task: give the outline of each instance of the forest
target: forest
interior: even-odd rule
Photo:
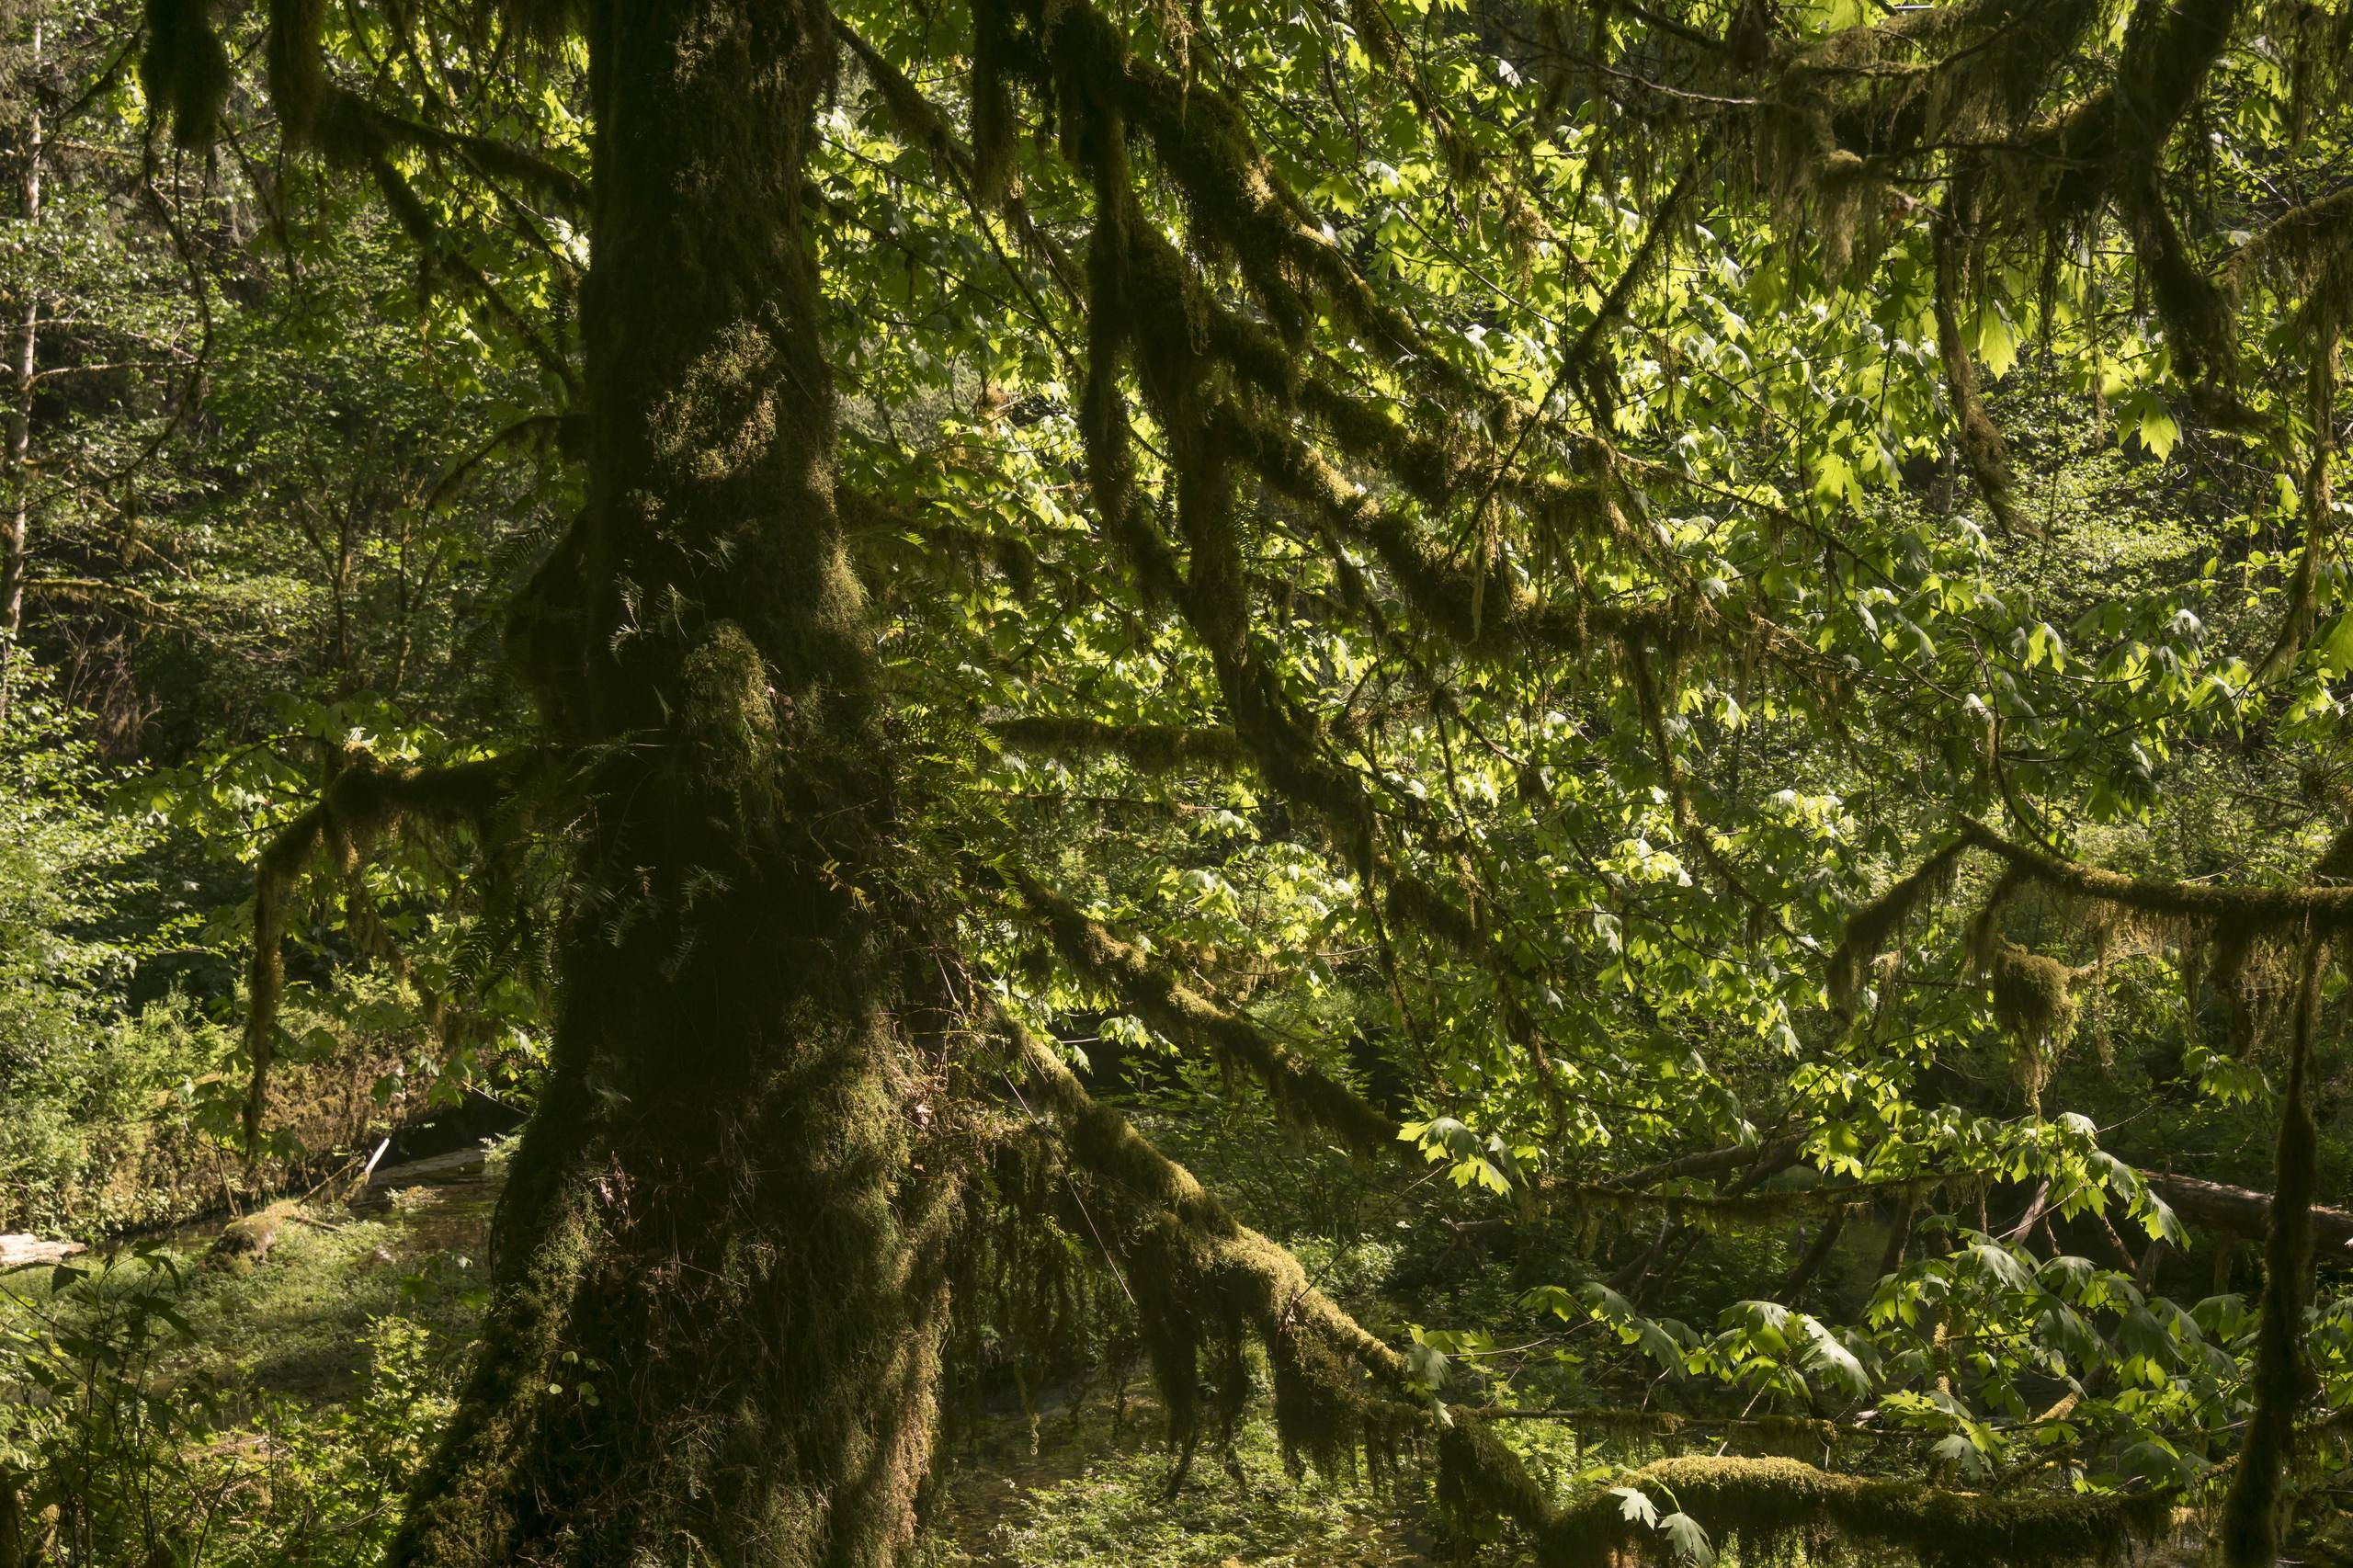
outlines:
[[[2353,0],[0,0],[0,1568],[1439,1568],[2353,1564]]]

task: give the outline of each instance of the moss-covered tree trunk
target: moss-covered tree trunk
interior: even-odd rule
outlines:
[[[894,1021],[892,895],[874,879],[890,835],[892,781],[858,587],[845,561],[833,497],[834,416],[804,197],[804,165],[835,51],[824,12],[810,0],[607,0],[589,19],[596,132],[592,273],[584,295],[590,498],[570,542],[539,574],[517,608],[512,642],[586,786],[576,911],[566,935],[551,1082],[517,1160],[497,1226],[497,1291],[480,1358],[449,1436],[417,1490],[395,1560],[415,1563],[702,1562],[846,1565],[894,1562],[913,1534],[915,1487],[928,1466],[942,1287],[921,1235]]]

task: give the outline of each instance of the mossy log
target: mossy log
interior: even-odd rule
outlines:
[[[1736,1546],[1745,1561],[1777,1562],[1796,1547],[1834,1541],[1840,1550],[1870,1549],[1903,1554],[1921,1563],[1995,1568],[2047,1568],[2050,1564],[2123,1562],[2135,1546],[2161,1536],[2172,1524],[2173,1504],[2157,1494],[2092,1496],[2027,1493],[1999,1494],[1947,1490],[1910,1480],[1836,1473],[1789,1458],[1689,1457],[1664,1460],[1620,1479],[1702,1522],[1719,1550]],[[1626,1521],[1619,1496],[1606,1493],[1563,1513],[1541,1537],[1565,1562],[1607,1561],[1596,1545],[1616,1551],[1631,1546],[1663,1560],[1663,1540]]]

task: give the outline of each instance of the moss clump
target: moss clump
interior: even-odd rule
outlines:
[[[207,1268],[235,1274],[246,1273],[267,1261],[284,1226],[295,1218],[298,1206],[291,1202],[280,1202],[240,1218],[225,1226],[202,1260]]]
[[[2036,1106],[2054,1063],[2073,1038],[2077,1014],[2074,990],[2079,973],[2066,964],[2028,949],[2000,936],[1997,921],[2002,903],[2017,883],[2015,878],[2006,877],[1972,922],[1970,937],[1971,957],[1979,977],[1990,988],[1996,1022],[2013,1040],[2015,1066],[2029,1104]]]

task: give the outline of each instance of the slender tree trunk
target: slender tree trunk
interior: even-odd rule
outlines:
[[[910,1170],[910,1090],[901,1066],[886,864],[893,787],[859,589],[846,562],[833,502],[834,414],[801,192],[815,107],[834,68],[831,28],[815,0],[605,0],[589,19],[595,123],[594,262],[583,298],[591,477],[585,514],[517,606],[510,642],[589,784],[549,1087],[519,1153],[497,1223],[496,1293],[477,1366],[445,1444],[420,1483],[393,1559],[408,1563],[707,1562],[861,1568],[903,1559],[929,1465],[944,1290],[929,1222],[949,1200]]]
[[[11,369],[13,381],[5,451],[7,517],[5,535],[0,537],[0,725],[8,718],[17,645],[22,631],[24,590],[29,550],[29,438],[38,367],[38,340],[42,301],[38,288],[27,288]],[[28,232],[37,229],[41,220],[44,131],[36,83],[28,83],[28,131],[19,186],[21,220]],[[30,75],[38,76],[43,51],[43,22],[35,18],[30,43]]]

